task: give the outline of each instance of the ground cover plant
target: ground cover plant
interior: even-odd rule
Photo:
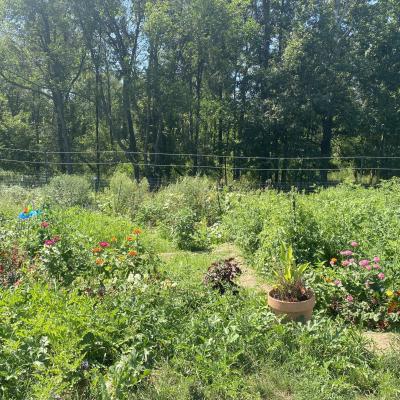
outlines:
[[[217,192],[210,181],[186,178],[185,182],[155,193],[148,193],[126,218],[122,212],[102,206],[110,193],[90,194],[92,200],[85,206],[62,207],[50,201],[38,189],[33,192],[19,189],[20,206],[13,205],[13,194],[0,195],[0,367],[0,397],[6,399],[88,399],[360,399],[397,399],[400,395],[399,352],[375,353],[362,333],[367,330],[397,332],[400,307],[397,240],[399,186],[397,182],[389,182],[374,190],[351,186],[325,190],[312,194],[264,192]],[[305,284],[316,293],[317,303],[313,319],[309,324],[283,323],[267,309],[265,294],[241,288],[235,277],[253,267],[267,283],[281,251],[272,244],[279,241],[292,245],[296,263],[310,262],[304,274]],[[168,227],[181,211],[176,202],[198,212],[207,241],[207,251],[193,251],[193,234],[198,228],[186,235]],[[232,240],[244,251],[240,266],[231,246],[218,244]],[[28,218],[19,218],[34,210],[41,210]]]

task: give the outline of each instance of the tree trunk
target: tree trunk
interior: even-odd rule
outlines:
[[[63,173],[72,174],[73,170],[71,152],[71,148],[67,130],[66,126],[65,115],[65,102],[62,93],[56,89],[52,91],[52,94],[54,109],[57,119],[57,130],[59,149],[60,152],[61,170]]]
[[[203,61],[199,60],[197,68],[196,83],[196,88],[195,86],[196,94],[196,99],[195,122],[195,127],[194,150],[195,154],[194,159],[194,173],[196,174],[198,173],[199,157],[199,138],[200,134],[201,112],[201,91],[202,87],[203,67]]]
[[[324,116],[322,122],[322,131],[323,135],[320,147],[321,153],[321,158],[322,156],[321,162],[320,179],[323,184],[326,184],[328,180],[328,170],[330,167],[330,159],[332,151],[332,140],[333,120],[333,116]]]
[[[218,121],[218,140],[217,144],[218,150],[218,155],[220,156],[219,163],[219,167],[221,168],[220,172],[220,176],[222,179],[223,173],[223,168],[225,160],[223,137],[223,118],[222,111],[220,111]],[[220,108],[222,108],[223,96],[223,88],[222,83],[219,88],[219,94]]]
[[[133,165],[134,173],[134,177],[138,183],[140,180],[140,169],[137,163],[137,146],[133,121],[131,110],[130,84],[130,79],[126,75],[123,79],[123,109],[126,120],[127,127],[128,133],[128,147],[127,154],[128,158]]]
[[[262,13],[263,35],[263,42],[261,46],[261,65],[263,68],[265,74],[269,63],[270,56],[271,34],[271,0],[262,0]],[[266,80],[262,78],[261,97],[265,101],[268,97],[268,92],[266,82]]]
[[[100,101],[99,88],[100,78],[100,74],[98,65],[96,65],[95,71],[96,77],[95,100],[95,107],[96,119],[95,123],[96,145],[96,183],[95,187],[96,193],[100,188],[100,177],[101,179],[100,172],[100,141],[99,126],[99,122],[100,114],[99,116]]]

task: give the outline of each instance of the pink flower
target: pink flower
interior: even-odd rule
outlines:
[[[101,242],[99,243],[100,247],[105,248],[110,246],[111,245],[107,242]]]
[[[360,266],[365,267],[368,265],[369,265],[370,261],[367,259],[363,259],[365,260],[361,260],[359,263]]]
[[[49,224],[48,222],[44,221],[41,223],[41,227],[44,228],[48,228]]]
[[[365,268],[366,270],[371,271],[372,268],[371,265],[366,265]]]
[[[348,295],[346,298],[346,301],[350,303],[351,303],[355,300],[354,299],[352,295]]]
[[[344,250],[346,251],[342,251],[339,253],[343,256],[349,256],[353,255],[353,252],[350,250]]]
[[[338,287],[341,287],[342,285],[342,284],[341,280],[337,279],[334,281],[334,285]]]
[[[52,239],[48,240],[47,240],[44,242],[45,246],[50,247],[54,245],[61,240],[60,236],[54,236]]]
[[[357,242],[353,241],[350,243],[352,247],[358,247],[359,245]]]
[[[379,263],[380,262],[380,258],[378,257],[374,257],[373,260],[375,263]]]
[[[351,264],[355,263],[355,259],[354,258],[350,258],[352,259],[349,259],[349,261]]]
[[[349,260],[346,260],[342,261],[342,266],[344,267],[348,267],[350,265],[350,261]]]
[[[379,270],[381,268],[379,264],[374,264],[373,267],[374,269]]]
[[[378,279],[383,280],[385,279],[385,274],[381,272],[382,273],[380,273],[377,275]]]

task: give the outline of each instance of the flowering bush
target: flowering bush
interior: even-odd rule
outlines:
[[[381,329],[387,329],[400,321],[400,304],[394,291],[390,287],[390,283],[387,278],[380,258],[376,256],[369,258],[364,256],[357,242],[352,241],[348,249],[341,250],[337,257],[331,259],[328,266],[322,264],[317,273],[317,281],[313,284],[316,289],[318,298],[322,307],[326,307],[330,315],[338,315],[351,323],[365,325],[370,328]]]
[[[156,268],[159,262],[157,257],[153,254],[147,251],[142,245],[140,241],[140,236],[142,232],[140,228],[136,228],[131,232],[133,233],[120,242],[116,237],[112,237],[109,241],[101,241],[91,250],[92,254],[92,272],[94,270],[93,276],[102,281],[108,280],[114,278],[128,279],[133,274],[139,275],[152,274],[157,272]]]

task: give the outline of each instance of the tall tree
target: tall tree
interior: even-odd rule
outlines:
[[[47,98],[52,102],[56,119],[57,142],[63,171],[71,173],[73,169],[71,152],[73,138],[68,128],[68,104],[75,84],[83,71],[85,60],[85,52],[82,48],[81,33],[75,23],[68,1],[62,0],[49,1],[39,0],[4,0],[3,11],[2,36],[0,46],[4,56],[0,62],[0,76],[8,83]]]

